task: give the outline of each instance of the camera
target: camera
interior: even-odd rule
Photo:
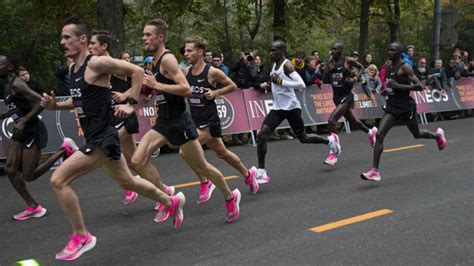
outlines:
[[[244,54],[247,61],[253,61],[254,59],[254,57],[249,53],[251,52],[245,52]]]

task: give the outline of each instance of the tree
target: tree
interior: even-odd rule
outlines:
[[[123,21],[124,15],[124,9],[123,5],[122,0],[97,0],[97,18],[98,24],[100,29],[107,30],[111,35],[112,42],[109,51],[112,56],[118,56],[119,53],[124,50],[124,25]]]
[[[285,12],[286,4],[285,0],[274,0],[273,3],[273,15],[274,13],[273,22],[273,39],[276,40],[285,40],[286,26],[287,22],[286,24]]]
[[[360,19],[359,40],[359,52],[363,54],[367,53],[368,34],[369,24],[369,16],[370,0],[362,0],[361,2],[360,15]]]
[[[398,41],[397,36],[400,18],[400,9],[399,0],[393,0],[393,9],[392,6],[392,0],[387,0],[387,7],[389,16],[387,20],[390,32],[390,42]]]

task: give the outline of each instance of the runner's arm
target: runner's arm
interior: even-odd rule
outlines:
[[[405,84],[401,84],[392,79],[388,82],[388,87],[393,88],[391,89],[408,90],[420,91],[424,89],[423,88],[422,84],[418,78],[417,78],[412,69],[408,64],[404,64],[401,69],[406,76],[407,74],[408,80],[412,83],[407,85]]]
[[[144,80],[144,85],[159,91],[162,92],[179,96],[191,96],[191,89],[188,83],[184,74],[180,69],[177,61],[175,57],[171,54],[167,54],[162,57],[161,66],[163,70],[162,74],[167,78],[173,80],[176,84],[166,84],[157,82],[156,78],[152,75],[146,74]]]
[[[205,94],[206,98],[211,97],[211,99],[216,97],[217,96],[224,95],[233,91],[237,90],[237,87],[235,83],[229,78],[224,74],[224,72],[219,69],[212,67],[209,70],[210,79],[210,83],[213,84],[218,83],[223,86],[220,89],[206,92]]]
[[[284,66],[284,71],[286,76],[290,77],[291,80],[282,80],[280,85],[294,89],[298,89],[301,90],[305,88],[306,86],[303,80],[300,75],[296,72],[293,66],[288,62],[286,62]]]
[[[28,86],[24,81],[17,79],[15,79],[12,86],[12,90],[17,94],[21,95],[31,103],[32,103],[32,108],[30,112],[24,116],[23,115],[22,120],[25,124],[29,122],[33,119],[36,118],[39,113],[44,109],[41,105],[41,96],[37,93],[28,87]]]

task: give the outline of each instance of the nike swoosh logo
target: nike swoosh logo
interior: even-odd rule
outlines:
[[[198,79],[197,81],[200,82],[202,82],[206,80],[207,79],[200,79],[202,80]]]
[[[84,151],[87,153],[91,152],[93,150],[90,148],[88,148]]]
[[[30,148],[32,145],[35,139],[34,138],[29,142],[31,143],[27,143],[26,146],[28,148]]]
[[[116,127],[114,128],[118,129],[126,122],[124,121],[120,123],[114,126]]]
[[[74,80],[77,82],[80,81],[82,78],[83,77],[80,77]]]

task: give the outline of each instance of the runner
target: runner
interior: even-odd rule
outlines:
[[[410,96],[410,91],[419,91],[423,90],[423,86],[419,79],[414,74],[413,70],[406,62],[402,60],[403,46],[400,42],[395,42],[390,44],[388,52],[391,63],[387,67],[387,79],[386,81],[387,87],[385,91],[388,97],[386,103],[383,107],[385,113],[380,122],[375,145],[374,150],[373,167],[367,172],[360,174],[361,178],[365,180],[377,181],[381,180],[379,169],[380,158],[383,151],[383,142],[386,135],[393,126],[398,123],[404,123],[415,138],[435,139],[437,143],[439,150],[443,150],[448,145],[442,128],[438,128],[435,134],[427,130],[419,130],[418,124],[416,118],[416,103]]]
[[[354,95],[352,92],[353,85],[360,77],[364,71],[364,67],[355,58],[343,56],[344,46],[342,43],[334,43],[331,49],[331,56],[324,70],[323,77],[325,81],[331,83],[333,88],[333,100],[336,107],[329,117],[328,122],[328,129],[331,134],[336,133],[336,127],[339,120],[343,115],[348,120],[350,124],[362,130],[368,134],[371,145],[374,146],[377,129],[376,127],[370,129],[353,115],[352,110],[354,107]],[[337,161],[337,155],[330,151],[328,156],[324,163],[333,166]],[[354,76],[351,72],[351,68],[357,68],[358,71]]]
[[[118,131],[120,140],[120,148],[126,160],[128,166],[131,167],[131,158],[136,148],[136,144],[133,135],[139,132],[139,126],[138,117],[134,111],[129,117],[122,119],[114,117],[114,121],[113,124]],[[127,104],[127,100],[130,96],[131,90],[131,78],[126,76],[112,75],[110,79],[110,91],[111,89],[113,99],[111,108],[114,109],[116,104]],[[89,44],[89,50],[93,55],[102,56],[110,56],[108,49],[109,49],[111,41],[110,34],[104,30],[94,31],[92,34],[91,40]],[[129,190],[124,190],[124,197],[123,204],[127,206],[133,203],[137,198],[137,193]]]
[[[158,117],[154,126],[142,138],[132,158],[133,167],[141,176],[152,182],[158,187],[162,187],[159,172],[149,160],[152,153],[157,149],[169,142],[175,146],[179,146],[187,162],[194,172],[209,178],[216,187],[224,193],[227,211],[227,222],[233,222],[239,215],[239,206],[241,195],[238,188],[231,192],[220,171],[206,161],[203,150],[197,139],[198,133],[190,115],[186,110],[185,96],[191,96],[191,89],[183,73],[179,68],[177,60],[174,55],[164,48],[168,32],[168,25],[162,19],[155,19],[146,23],[143,32],[145,50],[152,52],[154,57],[154,73],[145,73],[144,85],[155,90],[158,108]],[[158,207],[158,217],[163,213],[163,208],[160,203]]]
[[[207,41],[198,35],[194,37],[189,37],[185,39],[185,52],[184,56],[186,60],[192,66],[185,69],[186,78],[191,87],[192,93],[188,100],[193,121],[197,127],[198,136],[198,140],[201,145],[205,144],[216,153],[218,157],[224,160],[230,165],[241,173],[252,194],[256,194],[258,190],[259,186],[255,178],[257,169],[254,167],[247,169],[238,156],[226,148],[222,140],[222,130],[216,104],[214,100],[217,96],[224,95],[238,89],[233,81],[225,75],[223,71],[205,63],[204,58],[207,47]],[[196,172],[201,184],[197,203],[202,204],[209,200],[215,187],[207,178],[206,176]],[[216,84],[219,84],[219,89],[216,88]]]
[[[258,163],[257,180],[260,184],[269,182],[270,178],[267,174],[265,168],[265,158],[267,151],[267,141],[269,137],[279,124],[286,118],[294,132],[301,143],[320,143],[329,145],[331,151],[338,155],[341,151],[337,134],[333,133],[327,138],[317,135],[310,137],[306,135],[303,120],[301,116],[301,105],[295,94],[296,89],[301,90],[305,88],[305,83],[295,70],[290,61],[285,58],[286,45],[283,41],[277,40],[272,43],[270,51],[270,57],[274,62],[272,70],[270,74],[272,82],[271,88],[273,96],[273,108],[265,118],[260,131],[257,136],[257,147]]]
[[[90,37],[90,28],[87,22],[77,17],[70,17],[64,23],[61,36],[61,44],[65,51],[65,56],[74,58],[74,64],[71,71],[70,98],[63,102],[56,103],[54,94],[50,96],[45,94],[42,100],[42,105],[50,110],[65,109],[75,109],[87,143],[76,152],[53,173],[51,180],[51,184],[68,219],[71,224],[73,233],[69,242],[63,250],[56,255],[57,260],[74,260],[95,246],[96,238],[86,229],[79,203],[79,199],[70,184],[79,177],[88,173],[101,166],[122,188],[134,191],[153,200],[161,202],[166,209],[166,217],[162,216],[162,220],[170,216],[174,218],[174,226],[177,230],[183,222],[183,206],[186,200],[182,193],[172,197],[162,192],[145,179],[139,178],[134,178],[121,154],[118,133],[113,124],[113,113],[111,109],[111,94],[109,90],[110,75],[130,76],[132,80],[132,90],[127,105],[118,105],[114,108],[116,116],[125,118],[131,114],[143,80],[143,70],[139,67],[121,60],[114,59],[106,56],[99,57],[91,55],[88,51],[88,44]]]
[[[14,215],[12,219],[20,221],[32,218],[38,218],[42,217],[46,214],[47,210],[34,199],[27,188],[25,181],[30,182],[35,180],[48,171],[55,162],[62,157],[66,158],[77,150],[77,146],[72,139],[65,138],[60,150],[52,155],[42,164],[38,165],[41,154],[41,149],[46,147],[48,137],[48,133],[44,124],[37,115],[44,109],[40,106],[41,96],[27,85],[24,81],[17,76],[18,60],[13,56],[8,56],[0,55],[0,77],[6,85],[5,88],[5,104],[9,110],[5,113],[0,114],[0,120],[7,118],[11,119],[15,123],[9,146],[5,170],[11,184],[26,203],[27,207],[24,211]]]

